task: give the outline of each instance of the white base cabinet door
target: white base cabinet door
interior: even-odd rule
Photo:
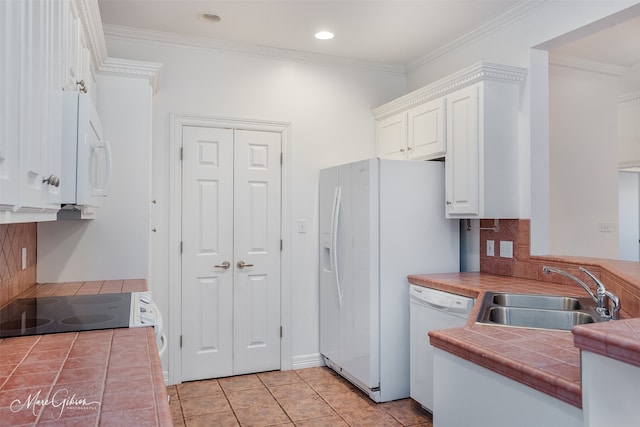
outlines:
[[[582,410],[532,388],[439,349],[434,349],[434,403],[433,418],[434,426],[445,427],[475,426],[480,427],[535,427],[546,426],[583,427]]]

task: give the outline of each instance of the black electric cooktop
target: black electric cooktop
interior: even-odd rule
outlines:
[[[16,299],[0,310],[0,338],[57,333],[128,327],[130,317],[131,293],[58,296]]]

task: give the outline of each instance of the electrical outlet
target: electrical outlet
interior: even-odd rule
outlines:
[[[500,241],[500,257],[507,258],[513,258],[513,242],[511,241]]]
[[[599,223],[599,231],[602,232],[613,232],[615,228],[615,227],[614,223],[606,222],[601,222],[603,223]]]
[[[487,240],[487,249],[486,247],[487,256],[493,256],[495,255],[494,246],[494,241],[492,240]]]

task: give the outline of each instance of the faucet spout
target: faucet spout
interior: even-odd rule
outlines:
[[[579,284],[589,295],[597,305],[596,312],[603,317],[615,320],[619,318],[620,304],[619,297],[606,289],[603,283],[590,272],[583,267],[579,267],[580,271],[586,274],[595,282],[597,287],[595,295],[592,291],[582,280],[563,270],[553,267],[543,266],[542,270],[544,274],[556,273],[564,276]]]
[[[596,304],[599,304],[599,299],[592,291],[583,281],[571,274],[561,269],[547,266],[543,266],[542,270],[544,274],[556,273],[564,276],[572,280],[578,284],[586,291]]]

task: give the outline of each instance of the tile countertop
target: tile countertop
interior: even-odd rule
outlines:
[[[153,328],[143,327],[76,332],[0,339],[0,425],[103,426],[172,426],[171,415]],[[37,285],[21,297],[133,292],[147,290],[145,280],[104,281]]]
[[[580,360],[580,349],[592,351],[625,362],[640,366],[640,319],[628,319],[575,327],[570,331],[542,330],[475,324],[480,306],[477,302],[465,327],[429,332],[431,345],[451,353],[580,408],[582,407]],[[485,291],[555,294],[584,297],[586,293],[578,286],[570,286],[519,278],[478,273],[452,273],[446,274],[412,275],[408,278],[410,283],[475,298],[480,302]],[[626,270],[626,274],[633,275],[634,271]]]

